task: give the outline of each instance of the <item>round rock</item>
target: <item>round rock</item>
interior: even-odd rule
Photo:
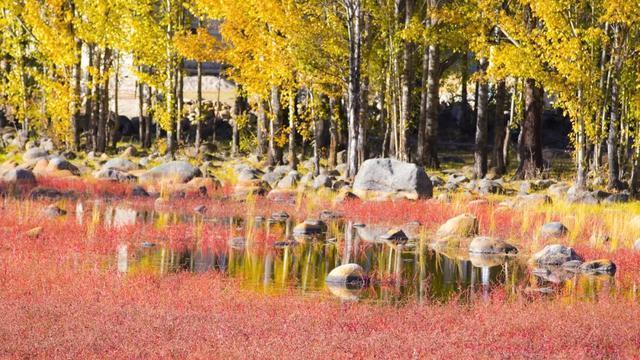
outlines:
[[[329,273],[326,279],[326,283],[337,284],[347,284],[360,282],[364,282],[364,269],[359,265],[354,263],[350,263],[336,267]]]

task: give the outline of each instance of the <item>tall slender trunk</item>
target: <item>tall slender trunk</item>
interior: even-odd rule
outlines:
[[[389,125],[388,116],[387,103],[386,99],[387,93],[386,70],[385,68],[385,73],[381,78],[381,89],[378,95],[380,111],[379,124],[384,127],[385,131],[383,137],[382,148],[380,152],[382,158],[387,157],[388,151],[388,123]]]
[[[153,104],[152,105],[153,98],[152,94],[153,90],[149,84],[147,87],[146,105],[147,111],[147,115],[144,119],[144,140],[143,145],[145,148],[149,148],[151,146],[152,128],[153,115],[151,111]]]
[[[482,58],[479,65],[483,78],[478,81],[478,96],[476,126],[475,141],[474,164],[474,176],[479,179],[484,177],[487,172],[487,155],[488,109],[488,103],[489,83],[484,77],[486,72],[487,60]]]
[[[267,134],[268,125],[267,106],[266,101],[261,99],[258,104],[259,110],[257,121],[257,155],[263,156],[266,153],[268,153]]]
[[[91,72],[87,68],[86,74],[85,84],[87,93],[86,95],[85,110],[85,116],[87,123],[88,129],[84,129],[89,131],[89,137],[87,147],[95,148],[93,138],[92,124],[93,122],[93,108],[95,93],[95,86]],[[94,63],[94,46],[91,44],[89,44],[87,57],[88,61],[88,68],[93,67]]]
[[[632,196],[637,197],[639,192],[640,182],[640,147],[634,144],[633,148],[632,171],[630,181],[630,192]],[[636,138],[640,138],[640,128],[636,128]]]
[[[357,158],[358,156],[358,166],[368,158],[366,143],[367,141],[368,110],[369,83],[368,78],[363,78],[362,85],[360,93],[360,113],[358,135],[359,136],[358,141]]]
[[[337,126],[337,110],[335,107],[335,97],[329,97],[329,125],[330,141],[329,146],[328,165],[330,169],[334,169],[336,167],[337,163],[336,159],[337,155],[338,131]]]
[[[106,127],[110,116],[109,105],[109,78],[105,76],[102,86],[100,103],[101,101],[101,109],[98,121],[97,146],[97,151],[103,153],[106,149]],[[111,49],[105,48],[103,55],[102,74],[107,74],[110,68],[111,54]]]
[[[427,93],[427,104],[425,125],[424,164],[431,168],[439,168],[438,151],[438,127],[439,105],[439,91],[440,73],[439,66],[440,59],[438,46],[434,45],[429,45],[429,61],[428,70]]]
[[[618,48],[620,44],[619,25],[615,25],[613,30],[614,32],[614,48],[612,53],[614,57],[613,62],[614,67],[612,76],[610,96],[610,116],[607,146],[607,155],[609,168],[607,188],[613,190],[618,190],[623,187],[620,180],[618,154],[618,130],[620,126],[619,83],[619,78],[622,66],[622,57]]]
[[[593,167],[596,172],[599,172],[601,164],[602,152],[602,133],[606,123],[606,114],[608,105],[607,98],[609,90],[611,70],[608,63],[608,46],[603,45],[600,55],[600,78],[599,83],[600,91],[605,95],[602,97],[601,112],[599,122],[596,122],[596,127],[594,144]],[[605,22],[604,29],[605,36],[609,34],[609,24]],[[597,116],[595,121],[598,121]]]
[[[525,85],[524,92],[525,96],[524,113],[521,134],[521,138],[519,142],[519,151],[520,163],[515,176],[518,179],[528,179],[537,177],[543,170],[543,166],[541,136],[541,127],[544,91],[541,86],[537,85],[535,80],[530,78],[525,80]]]
[[[176,135],[175,137],[176,125],[175,98],[176,94],[176,67],[175,56],[171,47],[167,45],[165,50],[167,59],[166,64],[166,89],[165,94],[166,110],[170,122],[167,129],[167,153],[173,158],[175,157],[176,145]],[[167,44],[172,43],[173,37],[175,16],[177,15],[171,0],[166,0],[166,12],[169,14],[167,23],[166,36]]]
[[[234,108],[234,114],[232,122],[232,142],[231,144],[232,148],[231,150],[232,156],[237,156],[239,152],[239,137],[238,118],[242,116],[247,116],[247,111],[246,100],[245,95],[243,90],[240,86],[238,89],[238,94],[236,97]]]
[[[176,91],[177,93],[176,97],[177,105],[176,128],[176,144],[179,145],[183,141],[182,136],[183,131],[182,126],[182,121],[184,105],[184,61],[185,60],[181,59],[178,64],[177,75],[177,87]]]
[[[139,126],[138,133],[140,143],[144,148],[145,121],[144,118],[144,86],[142,82],[138,81],[137,83],[138,101]]]
[[[93,101],[91,107],[92,112],[91,115],[90,128],[91,126],[91,136],[92,146],[95,152],[98,148],[98,139],[97,141],[98,133],[99,121],[102,104],[101,97],[102,99],[102,89],[98,81],[92,81],[92,95]],[[100,49],[94,49],[92,52],[93,57],[92,66],[99,70],[102,66],[102,57]],[[93,80],[93,76],[89,77]]]
[[[411,96],[412,88],[412,82],[414,77],[413,68],[413,55],[414,47],[410,40],[404,40],[403,57],[403,70],[401,74],[401,104],[400,108],[401,112],[400,117],[400,144],[398,157],[404,161],[408,161],[408,152],[407,143],[408,133],[407,135],[409,121],[412,108]],[[413,12],[413,0],[405,0],[405,30],[409,29]]]
[[[74,98],[73,107],[74,111],[72,117],[73,146],[74,151],[78,151],[80,147],[80,119],[81,97],[81,86],[82,68],[81,64],[82,54],[82,41],[76,39],[76,51],[77,59],[73,67],[74,91]]]
[[[586,137],[586,133],[584,117],[580,116],[578,120],[577,143],[577,154],[576,158],[577,164],[577,173],[575,187],[580,190],[585,190],[587,187],[587,176]],[[580,98],[581,94],[578,95]]]
[[[271,112],[269,128],[269,164],[274,165],[282,163],[282,148],[276,143],[276,137],[280,131],[280,128],[282,123],[281,118],[282,114],[280,100],[280,89],[275,86],[271,90]]]
[[[505,114],[504,115],[505,109],[507,93],[505,80],[501,80],[496,84],[495,107],[495,119],[494,136],[493,159],[493,166],[497,175],[500,176],[506,172],[506,166],[503,149],[504,148],[505,136],[507,132],[507,124]]]
[[[518,86],[519,80],[516,78],[515,84],[513,88],[513,92],[511,96],[510,102],[509,119],[505,134],[503,149],[502,149],[505,166],[505,168],[509,166],[509,149],[511,145],[511,136],[510,129],[515,121],[515,117],[516,97],[518,98],[517,102],[521,102],[521,98],[522,92],[518,92]]]
[[[114,111],[113,122],[111,123],[112,127],[109,132],[111,139],[112,145],[111,147],[115,149],[117,144],[117,134],[119,123],[119,84],[120,62],[120,55],[117,50],[115,53],[115,65],[114,88]]]
[[[348,95],[348,147],[347,178],[353,179],[358,171],[357,153],[358,143],[358,135],[360,103],[360,95],[361,39],[362,0],[351,0],[349,6],[349,11],[347,24],[348,28],[349,46],[349,72]]]
[[[289,139],[288,158],[288,162],[290,167],[295,170],[297,167],[297,160],[295,147],[296,131],[296,94],[296,90],[290,90],[289,97]]]
[[[314,94],[310,91],[311,103],[311,111],[313,131],[313,154],[314,166],[313,175],[317,177],[320,173],[320,159],[321,153],[320,148],[322,144],[322,131],[323,127],[322,123],[326,120],[316,115],[315,107],[315,102],[313,98]],[[321,98],[320,106],[325,106],[324,98]]]
[[[418,124],[417,163],[424,166],[425,152],[427,105],[427,93],[429,58],[429,46],[425,43],[424,48],[422,62],[422,82],[420,108]]]
[[[196,124],[195,145],[196,153],[198,153],[200,148],[201,141],[202,135],[202,124],[204,120],[202,104],[203,103],[202,88],[202,62],[197,62],[197,82],[196,117]]]

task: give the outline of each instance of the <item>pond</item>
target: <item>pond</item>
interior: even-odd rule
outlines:
[[[600,295],[624,293],[631,290],[621,284],[615,276],[577,274],[557,268],[537,269],[530,265],[526,256],[501,256],[473,255],[463,250],[435,249],[429,245],[429,238],[419,223],[397,224],[360,224],[345,220],[337,214],[321,214],[323,228],[312,235],[299,236],[296,225],[305,221],[278,213],[268,217],[214,217],[198,214],[180,214],[175,212],[139,211],[121,206],[110,206],[100,214],[103,226],[114,227],[138,224],[156,226],[188,225],[198,229],[209,225],[216,229],[224,229],[224,247],[203,246],[197,239],[186,246],[173,247],[158,239],[147,239],[135,245],[122,243],[113,258],[120,273],[151,271],[161,276],[179,272],[203,273],[212,271],[221,273],[250,290],[265,293],[297,292],[305,296],[334,297],[343,301],[376,302],[394,304],[412,301],[431,301],[444,302],[454,299],[465,302],[488,299],[492,292],[502,291],[508,296],[522,295],[560,297],[589,301],[597,299]],[[364,286],[339,286],[326,284],[325,279],[332,268],[349,263],[358,263],[365,270],[368,280]],[[394,227],[403,231],[409,239],[406,243],[382,240],[383,235]]]

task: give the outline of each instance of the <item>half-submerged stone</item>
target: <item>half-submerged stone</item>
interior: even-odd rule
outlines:
[[[577,254],[573,248],[558,244],[546,245],[541,251],[534,254],[532,258],[532,261],[540,265],[546,265],[559,266],[570,261],[578,260],[582,261],[583,259]]]
[[[364,284],[364,269],[360,265],[353,263],[342,265],[335,268],[327,275],[326,279],[326,283],[331,284],[347,285],[350,284]]]
[[[380,237],[383,240],[393,244],[401,244],[399,245],[405,244],[408,242],[409,238],[403,230],[398,228],[395,228],[391,229]]]
[[[592,274],[605,274],[614,275],[617,269],[616,265],[611,260],[605,259],[600,259],[598,260],[594,260],[585,262],[580,266],[580,270],[585,273]]]
[[[405,198],[413,200],[425,198],[431,198],[433,194],[432,183],[423,168],[411,163],[402,162],[394,159],[386,158],[381,159],[371,159],[367,160],[363,163],[356,176],[354,181],[352,190],[354,194],[363,199],[375,200]]]

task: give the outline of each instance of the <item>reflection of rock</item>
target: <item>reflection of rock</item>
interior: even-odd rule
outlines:
[[[536,288],[532,287],[528,287],[524,289],[524,293],[533,294],[550,295],[555,292],[553,288],[547,287]]]
[[[478,220],[476,216],[472,214],[462,214],[450,219],[442,225],[440,227],[436,233],[436,237],[457,236],[465,237],[477,235],[479,226]]]
[[[282,241],[276,242],[273,244],[274,248],[280,249],[288,247],[297,246],[299,243],[294,240],[290,240],[286,241]]]
[[[430,248],[439,255],[445,257],[451,261],[458,262],[463,262],[470,261],[470,254],[466,251],[460,249],[449,247],[445,247],[441,248],[434,244],[431,244]]]
[[[204,205],[198,205],[192,210],[197,213],[203,214],[207,212],[207,207]]]
[[[322,210],[319,215],[320,219],[325,221],[329,220],[333,220],[342,218],[344,216],[340,213],[329,210]]]
[[[356,284],[364,282],[364,269],[360,265],[353,263],[342,265],[335,268],[327,275],[326,280],[327,284]]]
[[[405,244],[407,243],[409,239],[408,237],[402,229],[396,228],[392,228],[384,234],[381,237],[382,240],[395,244]]]
[[[575,272],[569,271],[560,267],[541,267],[533,269],[532,273],[536,276],[550,282],[558,284],[566,281],[576,276]]]
[[[582,260],[582,258],[577,254],[573,248],[564,246],[559,244],[555,244],[551,245],[548,245],[540,251],[534,254],[532,258],[532,261],[540,265],[561,265],[569,261],[576,260]]]
[[[576,272],[580,270],[580,266],[584,263],[580,260],[572,260],[562,264],[562,268],[566,270]]]
[[[117,207],[114,209],[113,220],[113,226],[117,228],[125,226],[134,225],[136,222],[137,215],[137,211],[133,209],[121,207]]]
[[[417,239],[420,234],[420,223],[408,223],[401,226],[392,228],[390,226],[374,224],[375,225],[354,224],[358,237],[364,241],[372,243],[381,243],[385,241],[383,238],[388,232],[393,230],[402,231],[408,239]]]
[[[246,241],[244,237],[236,237],[229,239],[228,243],[230,247],[237,250],[241,250],[245,248],[246,244]]]
[[[380,238],[389,230],[389,226],[375,225],[371,225],[357,224],[353,226],[356,228],[356,232],[359,238],[366,242],[377,243],[383,242]]]
[[[585,262],[580,266],[580,270],[585,273],[592,274],[605,274],[614,275],[616,271],[616,265],[611,261],[607,259],[600,259],[598,260],[594,260]]]
[[[117,248],[117,266],[118,272],[122,273],[126,273],[128,270],[128,248],[126,244],[120,244]]]
[[[290,216],[287,212],[283,211],[279,211],[281,212],[275,212],[271,214],[271,219],[278,221],[284,221],[290,217]]]
[[[434,249],[438,249],[440,250],[448,248],[464,248],[468,247],[471,239],[469,237],[465,237],[454,235],[446,235],[448,236],[439,237],[433,240],[431,244]]]
[[[474,267],[491,267],[503,265],[506,262],[507,258],[506,256],[498,254],[489,254],[469,253],[469,259]]]
[[[500,239],[484,236],[480,236],[482,237],[477,237],[472,240],[469,247],[469,252],[479,254],[501,254],[518,253],[517,249],[513,246]]]
[[[321,234],[327,231],[327,226],[323,221],[319,220],[305,220],[305,221],[295,226],[293,230],[293,235],[316,235]]]
[[[43,213],[46,217],[50,218],[54,218],[66,215],[66,210],[60,208],[54,205],[49,205],[51,206],[48,206],[43,209]]]
[[[363,287],[362,285],[353,285],[345,284],[347,285],[332,283],[328,283],[327,287],[331,293],[333,295],[339,298],[344,301],[358,301]]]

